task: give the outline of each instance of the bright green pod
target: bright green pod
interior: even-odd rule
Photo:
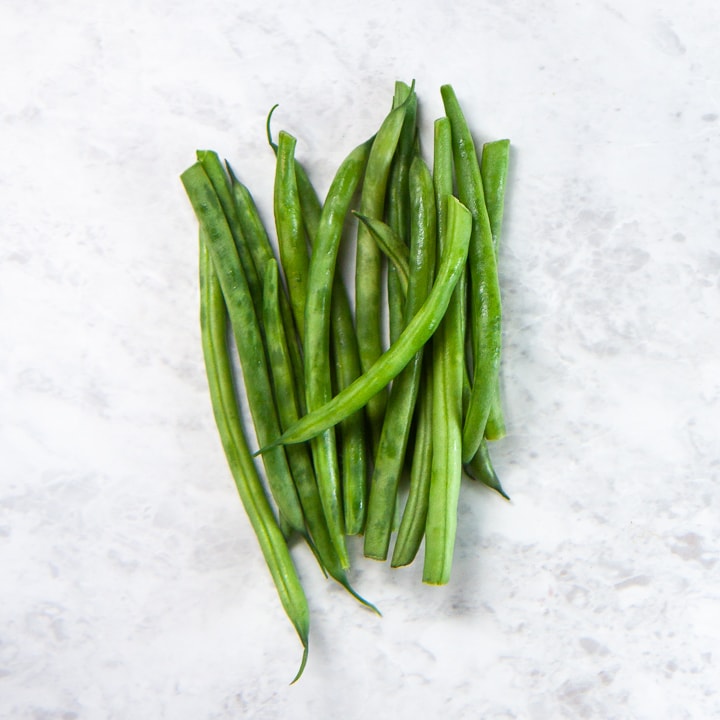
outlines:
[[[231,182],[216,152],[205,150],[197,150],[196,155],[198,161],[202,166],[216,193],[231,232],[257,314],[261,314],[262,300],[262,293],[260,277],[252,255],[244,237],[231,190]]]
[[[459,424],[461,419],[461,396],[450,398],[445,397],[445,387],[435,388],[438,377],[434,372],[433,391],[433,446],[429,501],[425,535],[425,555],[423,571],[423,581],[429,584],[445,584],[449,581],[454,550],[457,521],[457,510],[461,477],[461,441]],[[469,239],[472,227],[472,215],[454,198],[450,197],[446,203],[445,218],[441,224],[443,231],[441,243],[445,254],[458,233],[467,233]],[[452,362],[457,365],[458,359],[454,357]],[[464,213],[459,213],[457,208],[463,208]]]
[[[282,130],[279,135],[274,191],[274,212],[280,257],[287,285],[289,297],[298,334],[302,342],[304,336],[305,306],[307,291],[309,259],[297,182],[295,156],[296,138]]]
[[[405,247],[409,246],[410,211],[409,206],[409,170],[414,156],[418,154],[416,145],[417,135],[417,111],[418,103],[416,94],[412,87],[401,81],[396,81],[393,102],[393,108],[406,104],[406,113],[397,148],[390,171],[386,203],[386,221]],[[387,274],[389,333],[390,343],[395,341],[403,328],[404,304],[407,288],[402,289],[395,265],[388,265]]]
[[[275,518],[247,444],[238,409],[232,370],[227,344],[227,312],[222,290],[208,250],[206,232],[201,230],[200,254],[201,338],[212,407],[221,441],[241,500],[255,533],[284,609],[296,630],[303,646],[302,662],[293,682],[298,680],[306,665],[309,641],[309,610],[306,598],[286,542]]]
[[[484,143],[480,163],[480,170],[484,194],[496,254],[498,258],[498,248],[504,212],[505,189],[508,173],[510,141],[505,139]],[[489,440],[496,440],[505,436],[506,430],[501,400],[500,379],[498,374],[494,388],[489,414],[485,430],[485,438]]]
[[[454,161],[459,200],[470,210],[473,220],[468,262],[470,271],[470,312],[468,324],[472,335],[473,371],[470,401],[463,428],[463,459],[466,463],[475,455],[484,436],[498,374],[501,343],[501,308],[495,249],[486,205],[478,160],[472,137],[452,86],[445,85],[440,88],[445,109],[451,124]]]
[[[422,347],[393,382],[385,415],[371,480],[364,548],[365,556],[380,560],[386,560],[396,507],[396,499],[421,375],[423,352]],[[433,282],[436,250],[436,209],[432,175],[420,157],[416,156],[411,165],[409,178],[411,242],[409,256],[409,282],[403,321],[405,326],[418,311],[427,297]]]
[[[304,347],[306,403],[310,412],[326,403],[332,396],[330,352],[330,309],[337,259],[343,228],[353,196],[363,176],[369,152],[369,143],[364,143],[351,152],[339,168],[328,192],[314,240],[308,271],[307,285],[308,289],[304,317]],[[321,500],[331,538],[343,566],[348,567],[349,563],[344,534],[344,514],[335,430],[327,427],[311,444]]]
[[[244,378],[248,402],[259,445],[263,446],[279,435],[280,427],[274,402],[263,338],[250,289],[237,253],[232,234],[216,192],[202,165],[198,162],[183,173],[181,178],[206,239],[224,296],[234,334]],[[287,463],[285,452],[279,453],[273,451],[263,457],[269,485],[278,507],[292,527],[302,533],[306,532],[302,510]]]

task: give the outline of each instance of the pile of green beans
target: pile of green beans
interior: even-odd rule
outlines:
[[[304,646],[299,678],[308,658],[309,608],[290,550],[294,537],[305,540],[323,574],[339,583],[365,607],[378,611],[350,585],[351,537],[361,535],[365,557],[386,561],[395,535],[390,564],[395,568],[413,563],[424,541],[423,582],[440,586],[450,580],[457,522],[458,499],[463,475],[507,497],[492,465],[488,445],[506,434],[500,389],[501,311],[497,264],[509,159],[509,140],[485,143],[479,155],[454,89],[448,84],[440,89],[446,116],[435,121],[431,169],[421,155],[416,88],[398,80],[390,108],[376,133],[349,153],[337,171],[323,203],[296,155],[297,139],[283,130],[274,142],[268,115],[267,137],[275,155],[274,242],[249,191],[232,168],[211,151],[197,151],[197,161],[180,176],[199,222],[201,335],[212,408],[227,461],[283,605]],[[347,288],[336,260],[355,232],[355,288]]]

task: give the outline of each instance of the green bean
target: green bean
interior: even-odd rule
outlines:
[[[405,119],[398,143],[397,151],[390,170],[386,203],[386,220],[405,246],[409,246],[409,204],[408,181],[409,168],[416,151],[415,143],[417,135],[417,97],[413,89],[403,81],[396,81],[393,100],[393,109],[407,103]],[[403,327],[403,318],[404,298],[407,293],[407,288],[402,292],[395,265],[389,265],[387,272],[389,331],[390,344],[396,340]]]
[[[367,372],[382,353],[381,325],[381,252],[363,223],[358,224],[355,275],[355,311],[357,336],[362,370]],[[360,212],[365,216],[382,218],[389,171],[403,125],[407,106],[404,104],[392,110],[383,122],[374,140],[368,161],[361,193]],[[366,410],[375,445],[379,439],[378,434],[387,399],[386,392],[381,388],[368,404]]]
[[[367,484],[367,454],[365,432],[365,413],[361,410],[342,421],[339,436],[345,531],[348,535],[362,534],[365,525]],[[361,369],[358,345],[350,302],[341,273],[337,271],[334,276],[330,309],[332,350],[335,360],[333,371],[338,390],[344,389],[361,374]],[[301,165],[297,164],[298,185],[306,228],[312,244],[317,233],[321,211],[321,206],[311,182]]]
[[[437,474],[436,469],[447,461],[438,465],[435,459],[436,452],[447,453],[447,448],[435,448],[436,434],[433,428],[433,472],[431,476],[430,496],[425,536],[425,557],[423,573],[423,581],[430,584],[444,584],[448,582],[452,563],[457,522],[457,507],[460,483],[460,474]],[[440,222],[445,225],[443,245],[451,243],[456,232],[455,227],[460,219],[456,207],[465,207],[451,197],[446,206],[446,220]],[[448,409],[436,401],[438,390],[433,383],[433,427],[437,421],[437,412]],[[472,217],[466,209],[466,215],[461,219],[467,222],[466,229],[469,235],[472,229]]]
[[[360,411],[342,421],[340,428],[341,466],[345,531],[349,536],[363,533],[365,523],[367,484],[367,458],[364,411]],[[333,369],[338,390],[345,388],[361,374],[359,351],[350,302],[341,273],[337,272],[334,277],[330,310],[331,316],[331,337],[335,363]],[[296,167],[301,205],[307,233],[313,243],[317,232],[322,207],[316,193],[302,165],[297,162]]]
[[[504,139],[484,144],[481,156],[480,166],[484,195],[496,254],[498,258],[498,249],[504,211],[504,200],[509,160],[509,140]],[[495,440],[502,438],[506,433],[501,401],[500,382],[499,374],[494,387],[489,415],[484,434],[486,439]]]
[[[360,596],[351,586],[331,540],[323,512],[312,462],[307,446],[301,443],[285,448],[309,530],[321,567],[363,604],[377,612],[376,608]],[[264,322],[267,334],[270,362],[282,428],[288,427],[298,419],[298,396],[297,385],[290,360],[279,304],[280,290],[278,266],[274,259],[268,262],[264,279]]]
[[[504,213],[504,199],[508,173],[510,142],[507,138],[483,144],[481,156],[480,169],[484,194],[495,249],[497,254]]]
[[[310,244],[313,244],[322,208],[319,198],[302,164],[296,160],[295,165],[296,179],[298,195],[301,208],[303,222]],[[275,104],[269,112],[266,121],[266,133],[268,142],[277,156],[278,150],[278,144],[273,141],[271,130],[271,123],[272,115],[279,105]]]
[[[433,395],[433,376],[429,360],[431,353],[426,354],[423,372],[423,380],[417,400],[415,442],[410,473],[409,493],[404,509],[393,551],[391,566],[395,568],[411,564],[416,556],[425,533],[429,496],[432,459],[432,417]]]
[[[302,663],[293,681],[298,681],[306,665],[309,642],[309,611],[307,601],[286,543],[275,519],[247,444],[240,419],[227,344],[227,312],[221,288],[208,251],[205,231],[201,231],[200,254],[201,322],[202,344],[213,410],[221,441],[240,497],[255,533],[284,609],[296,630],[303,646]]]
[[[240,182],[230,165],[226,162],[239,222],[241,230],[261,279],[264,277],[268,263],[277,261],[268,235],[251,194],[246,186]],[[294,376],[300,388],[297,399],[301,413],[306,412],[305,399],[303,362],[297,338],[297,333],[291,307],[284,287],[281,286],[279,293],[280,309]]]
[[[256,313],[260,314],[261,310],[262,297],[260,281],[257,269],[242,232],[229,181],[218,155],[212,151],[204,151],[198,150],[196,153],[198,162],[202,165],[217,195],[232,235],[240,262],[248,284],[255,308]]]
[[[371,235],[382,251],[392,263],[391,267],[396,271],[396,278],[399,284],[396,304],[400,305],[401,317],[408,291],[409,273],[409,248],[389,225],[377,219],[365,216],[353,211],[354,215],[368,227]]]
[[[273,383],[273,391],[281,429],[291,426],[300,416],[299,410],[297,384],[290,359],[290,354],[280,309],[280,299],[281,294],[277,261],[273,258],[268,261],[264,271],[263,286],[263,323],[266,331],[268,361]],[[316,481],[311,459],[306,445],[297,444],[286,448],[287,459],[303,510],[311,536],[317,534],[316,523],[311,523],[311,517],[314,521],[312,501],[317,494]]]
[[[467,475],[474,480],[481,482],[489,488],[495,491],[508,501],[510,498],[504,490],[496,473],[491,462],[487,443],[484,439],[476,454],[469,463],[464,464],[464,469]]]
[[[470,402],[463,430],[463,459],[466,463],[475,455],[483,438],[498,372],[501,340],[501,309],[495,252],[483,190],[479,166],[472,137],[452,87],[444,84],[441,89],[442,98],[452,129],[452,140],[459,199],[469,208],[473,218],[473,229],[468,259],[471,285],[470,305],[473,354],[473,377]]]
[[[421,374],[423,353],[422,347],[393,382],[380,437],[371,484],[364,547],[365,556],[380,560],[386,560],[396,505],[396,498]],[[420,157],[416,156],[411,165],[409,179],[411,240],[409,286],[404,314],[404,325],[408,323],[422,305],[432,285],[436,250],[436,212],[432,178],[429,170]]]
[[[298,419],[297,386],[291,364],[288,346],[280,313],[278,295],[277,262],[273,259],[268,263],[263,284],[263,322],[266,335],[269,367],[273,384],[274,397],[282,429]],[[328,560],[323,555],[314,538],[319,533],[314,526],[313,507],[313,496],[317,497],[317,492],[313,467],[305,445],[295,445],[286,447],[288,464],[303,511],[309,534],[305,534],[305,538],[323,573],[327,577]],[[279,514],[279,523],[284,535],[288,540],[293,531],[287,532],[284,527],[289,526],[283,515]],[[324,518],[321,514],[321,521],[324,525]],[[271,277],[274,269],[275,277]]]
[[[274,192],[274,211],[280,256],[285,274],[293,314],[300,339],[304,339],[304,313],[307,290],[308,266],[309,266],[308,249],[303,230],[302,216],[296,176],[296,165],[294,157],[296,138],[281,130],[279,137]]]
[[[481,482],[504,497],[509,500],[492,465],[486,440],[484,437],[475,456],[468,463],[464,463],[464,468],[467,475],[473,479]],[[467,369],[464,367],[463,380],[463,389],[462,394],[463,414],[465,413],[468,405],[470,394],[470,382],[467,373]]]
[[[305,334],[304,343],[306,398],[309,412],[321,406],[332,397],[330,354],[330,307],[337,255],[345,221],[353,195],[362,177],[370,146],[366,143],[353,150],[339,168],[328,192],[313,245],[307,283],[308,289],[305,313]],[[313,439],[312,448],[321,501],[333,544],[344,567],[349,565],[344,535],[344,515],[341,502],[341,490],[334,428],[328,428],[320,436]]]
[[[433,339],[433,368],[432,461],[430,487],[431,502],[428,509],[425,559],[423,581],[432,584],[444,584],[449,578],[449,564],[452,558],[459,488],[462,475],[462,396],[464,372],[464,336],[462,324],[464,297],[460,294],[464,288],[456,287],[444,318]],[[438,198],[446,197],[453,186],[451,125],[446,117],[435,122],[434,167],[435,192]],[[441,252],[446,237],[447,207],[439,211],[439,219]]]
[[[207,242],[219,279],[228,309],[244,376],[249,405],[260,447],[277,438],[280,431],[276,408],[272,400],[272,386],[269,378],[263,340],[251,295],[223,209],[212,184],[201,164],[196,163],[183,173],[181,178],[194,210],[207,238]],[[263,458],[271,491],[281,511],[292,526],[302,533],[306,532],[302,511],[287,463],[285,452],[278,453],[274,450]]]
[[[341,421],[339,428],[340,432],[342,492],[346,535],[362,534],[365,526],[367,486],[367,455],[364,411],[360,410]],[[361,373],[357,340],[348,298],[343,284],[336,275],[332,293],[331,310],[332,347],[336,385],[339,390],[349,386]]]
[[[361,534],[365,528],[367,467],[364,411],[361,410],[341,422],[339,442],[341,446],[342,482],[345,530],[348,535]],[[353,316],[346,288],[341,273],[336,273],[334,278],[331,305],[331,320],[332,348],[335,358],[334,377],[338,390],[344,389],[361,374],[359,351]],[[296,178],[303,221],[310,244],[314,243],[322,210],[319,198],[302,164],[296,161]],[[269,121],[276,106],[269,113],[266,126],[268,142],[277,153],[277,147],[272,138]]]
[[[395,343],[362,375],[349,386],[320,408],[310,412],[269,445],[261,448],[257,453],[262,453],[279,444],[289,444],[306,441],[339,422],[362,407],[376,394],[398,375],[416,353],[431,337],[442,319],[467,258],[471,219],[469,212],[458,200],[452,197],[449,201],[449,239],[439,267],[434,285],[426,300]]]

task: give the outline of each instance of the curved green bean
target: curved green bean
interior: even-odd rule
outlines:
[[[432,439],[433,374],[427,356],[423,372],[423,381],[417,401],[415,440],[411,467],[408,498],[404,508],[392,555],[391,566],[395,568],[411,564],[415,558],[420,547],[425,531],[429,499],[433,447]]]
[[[309,266],[307,285],[310,290],[307,294],[304,325],[305,329],[304,345],[306,398],[309,412],[320,407],[332,397],[330,353],[330,304],[334,282],[336,260],[344,224],[352,198],[364,172],[370,146],[365,142],[350,153],[338,170],[328,192],[316,234]],[[332,540],[341,562],[346,568],[349,564],[344,535],[344,517],[334,428],[327,428],[320,436],[313,439],[312,448],[321,501]]]
[[[250,411],[254,422],[258,442],[261,447],[276,438],[280,431],[267,365],[262,334],[252,298],[223,209],[211,182],[200,163],[196,163],[183,173],[181,178],[196,215],[205,234],[227,305],[243,372]],[[306,532],[302,511],[287,463],[285,452],[278,453],[274,450],[263,457],[269,484],[279,509],[293,527],[302,533]]]
[[[480,169],[485,200],[496,254],[498,249],[504,214],[504,201],[508,172],[510,144],[508,138],[484,143],[480,160]]]
[[[282,130],[279,135],[274,192],[274,211],[279,250],[287,284],[288,292],[297,330],[302,342],[304,336],[305,306],[309,268],[308,249],[303,230],[302,215],[296,175],[296,165],[294,155],[297,139]]]
[[[365,413],[361,410],[341,422],[340,429],[342,494],[344,511],[345,531],[348,535],[361,534],[364,529],[366,508],[367,454],[365,434]],[[337,389],[342,390],[354,381],[361,373],[359,351],[353,316],[346,288],[341,273],[335,273],[331,304],[331,337],[335,363],[333,369]],[[296,161],[296,178],[303,221],[310,244],[313,245],[319,224],[322,208],[319,198],[302,164]],[[272,138],[270,123],[274,106],[267,117],[266,130],[269,144],[277,153],[277,145]]]
[[[299,680],[307,662],[309,642],[309,611],[307,601],[286,543],[276,521],[248,447],[240,419],[227,344],[227,311],[220,284],[208,251],[205,231],[202,230],[200,246],[201,332],[203,350],[213,411],[224,451],[240,497],[255,533],[284,609],[296,630],[303,646],[302,663],[293,681]]]
[[[324,516],[311,457],[307,446],[302,443],[286,447],[288,459],[317,556],[322,568],[360,602],[379,614],[378,609],[359,595],[351,586],[333,545]],[[274,259],[269,261],[265,272],[263,313],[269,348],[269,357],[274,383],[281,424],[285,428],[298,420],[298,391],[291,364],[280,309],[279,298],[281,293],[277,263]]]
[[[480,168],[484,194],[497,259],[500,234],[504,211],[504,198],[508,171],[510,142],[506,139],[484,143],[481,155]],[[501,438],[506,434],[506,430],[501,401],[500,378],[498,373],[493,392],[490,410],[485,430],[485,439],[496,440]]]
[[[495,250],[484,195],[478,160],[472,137],[453,89],[449,84],[441,87],[442,98],[452,129],[452,140],[459,199],[469,208],[473,218],[471,244],[468,259],[470,274],[470,311],[473,352],[473,376],[470,401],[463,429],[463,460],[467,462],[475,455],[483,438],[498,372],[501,341],[501,309]]]
[[[272,443],[257,452],[262,453],[279,444],[288,444],[306,441],[339,422],[362,407],[376,394],[398,375],[414,355],[434,333],[446,310],[455,286],[466,262],[471,224],[471,214],[455,197],[448,200],[449,208],[449,241],[439,267],[434,285],[426,300],[395,343],[365,373],[323,406],[307,414]]]
[[[423,352],[422,347],[393,382],[381,432],[371,483],[364,546],[365,556],[384,561],[387,556],[396,504],[396,500],[419,383],[422,366]],[[432,175],[420,157],[416,156],[411,165],[409,179],[411,241],[410,250],[410,279],[404,313],[404,325],[408,323],[423,304],[432,286],[436,249],[436,211]]]
[[[303,222],[310,244],[313,244],[322,208],[320,200],[302,164],[296,160],[295,167],[297,188],[301,209]],[[266,134],[268,143],[277,156],[278,150],[278,145],[273,139],[271,131],[271,123],[272,115],[279,105],[275,104],[269,112],[266,121]]]
[[[430,501],[428,507],[426,541],[423,581],[432,584],[447,583],[454,544],[455,515],[457,511],[457,500],[462,474],[462,422],[463,418],[462,395],[465,366],[464,359],[464,337],[462,317],[464,303],[463,288],[457,285],[445,316],[433,339],[432,463],[430,485]],[[438,199],[447,196],[453,185],[453,165],[451,127],[448,118],[441,118],[435,122],[434,149],[434,171],[435,191]],[[438,218],[441,253],[447,237],[447,207],[441,207]]]
[[[509,501],[511,499],[504,490],[492,464],[489,454],[489,449],[484,439],[475,455],[468,464],[467,462],[464,466],[465,473],[474,480],[481,482],[489,488],[500,494],[504,498]]]
[[[381,311],[381,290],[382,254],[363,223],[358,223],[355,275],[355,308],[356,328],[362,371],[367,372],[382,354]],[[373,142],[362,187],[360,203],[360,213],[367,216],[379,218],[383,217],[388,176],[405,118],[406,108],[405,103],[390,112],[383,122]],[[368,404],[366,410],[375,445],[380,438],[376,435],[381,426],[387,397],[382,387]]]
[[[290,353],[280,310],[280,299],[281,294],[277,261],[273,258],[268,261],[264,271],[263,284],[263,322],[265,330],[268,362],[273,384],[273,392],[281,429],[291,426],[300,417],[297,386],[290,358]],[[316,535],[322,537],[323,516],[316,513],[317,486],[312,462],[306,444],[297,444],[286,448],[287,460],[311,537],[314,541]],[[322,543],[315,543],[313,548],[323,570],[332,565],[332,557],[326,557]]]

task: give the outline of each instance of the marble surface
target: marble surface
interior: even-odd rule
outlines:
[[[0,604],[0,717],[17,720],[441,717],[497,720],[574,718],[703,719],[720,716],[720,501],[719,480],[720,128],[720,5],[709,0],[572,2],[568,0],[459,2],[221,2],[4,0],[0,5]],[[211,416],[199,344],[195,221],[178,179],[198,147],[213,148],[232,161],[270,219],[273,160],[263,138],[266,110],[279,101],[276,124],[299,136],[298,152],[323,192],[345,153],[379,126],[397,78],[417,80],[426,149],[432,120],[441,113],[439,85],[452,82],[479,139],[512,138],[512,178],[500,261],[506,319],[503,376],[510,436],[493,447],[495,464],[513,500],[509,505],[470,483],[462,487],[455,572],[448,588],[423,587],[418,566],[399,572],[362,559],[355,544],[353,581],[385,614],[379,619],[323,580],[302,548],[295,553],[312,611],[311,658],[301,683],[288,687],[299,660],[299,644],[280,607],[228,473]]]

